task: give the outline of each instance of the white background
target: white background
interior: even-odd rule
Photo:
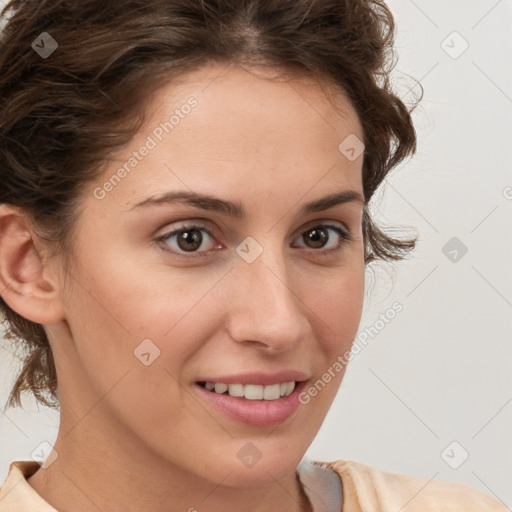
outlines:
[[[512,74],[509,60],[512,48],[512,2],[508,0],[394,0],[389,2],[398,26],[395,87],[408,102],[418,90],[408,75],[420,80],[426,93],[414,115],[419,137],[418,155],[394,172],[375,198],[374,212],[384,224],[410,226],[420,237],[414,257],[393,267],[375,266],[375,273],[368,272],[368,295],[360,331],[378,326],[378,335],[369,336],[368,345],[352,360],[336,400],[307,456],[317,460],[351,459],[390,471],[465,483],[512,506],[512,270]],[[0,410],[0,482],[4,480],[11,460],[30,459],[30,453],[42,441],[55,442],[59,415],[25,399],[25,409]],[[2,350],[0,362],[0,406],[4,406],[16,369],[16,361]],[[404,309],[383,327],[376,321],[398,300]],[[465,255],[457,248],[457,262],[452,248],[442,249],[454,237],[468,249]],[[468,457],[456,470],[449,466],[458,465],[467,453]]]

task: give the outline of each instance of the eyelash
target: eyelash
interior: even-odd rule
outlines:
[[[161,236],[155,239],[158,242],[162,242],[163,246],[163,250],[179,257],[189,258],[204,257],[208,257],[210,252],[215,252],[215,250],[197,252],[180,252],[172,249],[164,242],[173,236],[183,232],[194,230],[204,231],[213,239],[215,238],[206,227],[195,224],[184,225]],[[310,227],[301,233],[300,236],[314,229],[323,228],[333,229],[339,235],[342,240],[337,247],[328,249],[308,249],[322,256],[329,256],[342,250],[345,242],[353,240],[352,234],[347,230],[342,229],[338,226],[330,224],[318,224]]]

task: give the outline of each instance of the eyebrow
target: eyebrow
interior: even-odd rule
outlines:
[[[221,213],[238,219],[242,219],[246,217],[246,211],[240,202],[234,202],[209,195],[199,193],[183,191],[174,191],[157,196],[150,197],[134,205],[129,211],[136,209],[165,204],[171,204],[176,202],[188,204],[201,209]],[[344,190],[344,191],[333,193],[303,205],[300,211],[303,215],[326,210],[337,205],[352,202],[358,202],[364,205],[365,203],[363,196],[357,191],[353,190]]]

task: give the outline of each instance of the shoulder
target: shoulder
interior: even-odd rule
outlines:
[[[395,512],[399,509],[403,512],[509,512],[508,508],[500,502],[464,484],[452,483],[419,477],[394,473],[381,470],[375,467],[353,461],[340,460],[325,464],[330,467],[340,476],[342,482],[344,502],[350,503],[355,510],[369,510],[385,512]]]
[[[20,461],[15,461],[10,464],[8,474],[3,484],[0,488],[0,512],[30,512],[36,510],[39,512],[58,512],[53,508],[28,484],[27,478],[36,472],[40,466],[36,461],[30,460],[24,460]]]

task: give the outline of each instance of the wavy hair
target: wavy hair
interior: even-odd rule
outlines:
[[[416,238],[395,238],[374,223],[367,204],[388,173],[416,150],[416,136],[409,108],[391,91],[390,74],[394,66],[394,18],[382,0],[125,0],[121,2],[98,0],[11,0],[0,14],[6,21],[0,39],[0,201],[26,211],[40,237],[51,244],[53,254],[69,255],[72,244],[78,199],[85,185],[102,174],[108,154],[131,139],[144,122],[144,103],[150,91],[187,71],[213,61],[271,68],[321,78],[345,90],[363,125],[365,147],[362,178],[365,203],[363,214],[365,261],[402,259],[415,246]],[[21,317],[0,298],[0,309],[7,325],[6,335],[23,353],[23,361],[6,406],[21,406],[21,392],[29,391],[44,405],[59,408],[56,368],[44,326]],[[41,58],[31,45],[46,31],[59,45],[48,58]]]

